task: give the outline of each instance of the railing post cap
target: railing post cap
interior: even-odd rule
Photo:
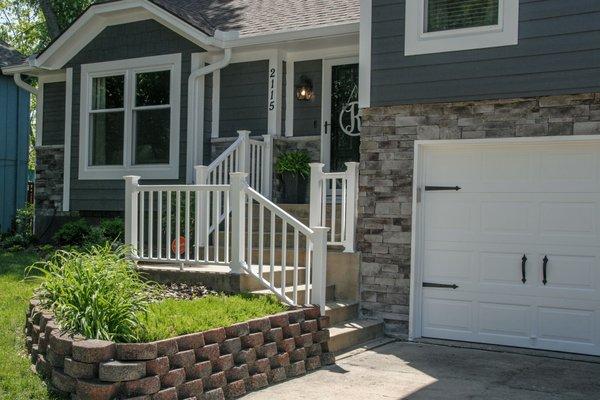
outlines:
[[[239,136],[250,136],[251,132],[252,131],[246,130],[238,130],[237,132]]]
[[[233,178],[239,178],[243,179],[247,178],[249,174],[245,172],[233,172],[229,175]]]
[[[193,166],[195,167],[193,168],[197,171],[205,170],[209,168],[210,167],[202,165]]]
[[[123,178],[126,182],[135,183],[140,182],[138,181],[142,178],[140,176],[130,175],[126,176],[123,176]]]
[[[324,168],[325,164],[321,163],[320,163],[314,162],[316,163],[309,163],[309,166],[312,168],[322,168],[320,169]]]
[[[356,167],[360,165],[360,163],[358,162],[347,162],[344,164],[348,167]]]
[[[309,229],[311,229],[316,233],[325,233],[325,234],[329,232],[330,230],[330,228],[329,227],[317,226],[316,227],[312,227]]]

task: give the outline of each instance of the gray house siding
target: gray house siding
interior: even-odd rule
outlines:
[[[404,56],[404,36],[405,0],[373,0],[371,106],[478,99],[511,98],[526,96],[595,92],[600,88],[600,2],[589,0],[566,1],[562,0],[520,0],[519,44],[514,46],[413,56]]]
[[[80,84],[82,64],[178,53],[182,53],[181,100],[180,146],[179,162],[180,166],[178,182],[185,182],[186,173],[187,121],[187,83],[191,67],[191,53],[205,51],[194,44],[176,34],[157,22],[152,20],[138,22],[108,27],[102,32],[69,62],[65,67],[73,67],[73,103],[72,126],[71,187],[70,191],[71,201],[71,211],[121,211],[124,207],[124,182],[120,180],[78,180],[79,148]],[[145,183],[156,183],[147,180]],[[165,183],[174,181],[159,181]]]
[[[263,135],[267,133],[268,125],[268,113],[267,109],[268,91],[268,72],[269,62],[265,60],[231,64],[221,70],[220,105],[220,120],[219,127],[220,137],[232,137],[237,136],[237,130],[251,130],[253,135]]]
[[[312,60],[306,61],[296,62],[294,66],[294,85],[300,84],[300,77],[305,76],[311,80],[313,84],[313,98],[309,101],[299,101],[294,97],[294,136],[305,136],[320,135],[321,131],[321,113],[322,91],[322,60]]]
[[[64,144],[65,126],[65,88],[66,86],[64,82],[57,82],[55,83],[48,83],[44,84],[43,93],[43,103],[42,130],[42,145],[60,145]]]

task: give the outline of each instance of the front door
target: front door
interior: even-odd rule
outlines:
[[[324,71],[322,147],[322,159],[328,171],[346,171],[345,162],[359,161],[360,136],[361,124],[361,114],[358,104],[359,68],[356,58],[344,58],[346,59],[324,60]]]

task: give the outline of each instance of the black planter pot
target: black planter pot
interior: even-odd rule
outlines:
[[[281,202],[284,204],[305,204],[307,199],[308,179],[298,174],[288,173],[282,173],[281,177],[283,185],[283,191],[281,197]]]

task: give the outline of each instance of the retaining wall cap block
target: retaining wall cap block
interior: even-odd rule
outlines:
[[[295,342],[295,338],[293,337],[289,337],[291,338],[284,339],[278,342],[277,343],[277,347],[279,351],[285,352],[289,352],[293,351],[296,347]]]
[[[320,316],[321,316],[320,308],[315,306],[316,307],[309,307],[304,309],[304,313],[305,317],[306,320],[315,319],[316,319]]]
[[[116,351],[116,359],[123,361],[136,361],[151,360],[157,358],[158,352],[156,343],[118,343],[115,345]]]
[[[185,335],[177,338],[177,344],[179,348],[179,351],[183,351],[187,350],[196,349],[201,347],[205,345],[205,342],[203,333],[194,333],[192,334]]]
[[[108,383],[96,381],[79,379],[81,380],[77,380],[76,389],[77,398],[80,400],[110,400],[114,399],[118,392],[120,384],[114,383]]]
[[[97,363],[112,360],[115,356],[115,344],[111,342],[99,340],[84,340],[84,341],[73,342],[72,355],[73,360],[88,363]]]
[[[225,330],[227,338],[235,338],[247,335],[250,333],[249,323],[239,323],[225,328]]]
[[[301,326],[299,323],[295,323],[290,325],[283,327],[283,333],[285,338],[288,338],[300,336],[302,332]]]
[[[289,317],[287,313],[280,313],[282,314],[277,314],[269,317],[270,323],[272,327],[283,327],[289,325]]]
[[[155,394],[150,398],[153,400],[178,400],[178,396],[177,389],[173,387],[161,390]]]
[[[146,376],[146,362],[135,362],[109,361],[111,362],[101,363],[99,367],[99,377],[101,381],[110,382],[118,382],[138,380]]]
[[[276,343],[268,343],[261,346],[256,349],[257,355],[257,357],[262,358],[269,358],[277,354],[277,347]]]
[[[49,344],[52,350],[57,354],[65,356],[70,356],[72,353],[72,349],[74,338],[70,335],[66,333],[61,332],[58,330],[54,330],[50,333],[49,340]]]
[[[167,373],[170,369],[170,365],[169,358],[165,356],[159,357],[153,360],[146,361],[146,372],[148,376],[157,375],[163,375]]]
[[[206,344],[218,343],[222,343],[226,338],[225,328],[217,328],[204,332],[204,339]]]
[[[288,312],[288,316],[290,324],[291,323],[299,323],[304,321],[305,320],[305,316],[303,308],[298,310],[293,310]]]
[[[260,346],[264,344],[264,336],[262,332],[255,332],[257,333],[252,333],[245,336],[240,337],[242,345],[245,348],[254,348]]]
[[[184,368],[177,368],[179,369],[174,369],[159,377],[160,383],[162,388],[176,387],[185,382],[186,378],[186,372]]]
[[[225,400],[224,392],[222,388],[212,390],[204,392],[204,400]]]
[[[283,340],[283,331],[281,327],[277,327],[271,329],[265,333],[264,332],[264,336],[265,342],[278,342],[282,340]]]
[[[215,371],[225,371],[233,367],[234,365],[234,359],[232,354],[224,354],[217,359],[212,362]]]
[[[61,391],[71,393],[75,391],[75,387],[76,381],[75,379],[67,375],[62,371],[56,368],[52,370],[52,375],[51,379],[52,385]]]
[[[195,350],[187,350],[185,351],[181,351],[169,357],[170,363],[172,367],[179,368],[189,367],[195,364],[196,360]]]
[[[234,337],[236,338],[227,339],[221,343],[220,348],[221,353],[224,354],[235,354],[239,352],[241,350],[242,346],[241,341],[239,337]]]
[[[184,383],[177,388],[179,398],[200,397],[203,395],[204,385],[202,379],[198,379],[190,381]]]
[[[162,340],[154,342],[157,347],[157,357],[167,356],[171,356],[179,351],[178,344],[176,339],[165,339],[167,340]]]
[[[195,364],[192,366],[186,369],[186,376],[188,380],[201,379],[208,378],[212,374],[213,370],[212,363],[209,361],[204,361]]]
[[[237,380],[239,381],[232,382],[227,385],[224,389],[225,395],[227,399],[232,399],[240,397],[246,394],[246,389],[245,382],[242,380]]]
[[[68,357],[64,359],[64,372],[68,375],[74,378],[79,379],[93,379],[98,377],[98,364],[94,363],[84,363],[72,360],[72,359]]]
[[[54,321],[50,321],[48,322],[47,322],[44,330],[44,334],[45,334],[47,338],[50,338],[51,333],[55,330],[58,330],[59,328],[58,324]]]
[[[127,396],[132,396],[149,395],[157,393],[160,389],[160,380],[158,376],[151,376],[153,377],[148,377],[138,380],[127,382],[121,383],[121,392]]]
[[[255,319],[248,322],[249,328],[251,333],[261,332],[265,332],[271,329],[270,319],[268,317],[264,317],[266,318]]]
[[[40,319],[40,327],[41,331],[45,331],[45,327],[46,327],[48,322],[53,320],[54,319],[54,315],[51,313],[47,312],[43,312]]]
[[[195,349],[196,356],[199,361],[213,361],[219,358],[220,354],[220,347],[218,343],[208,344],[201,348]]]
[[[30,312],[36,307],[40,305],[40,301],[37,299],[31,299],[29,302],[29,312]]]

